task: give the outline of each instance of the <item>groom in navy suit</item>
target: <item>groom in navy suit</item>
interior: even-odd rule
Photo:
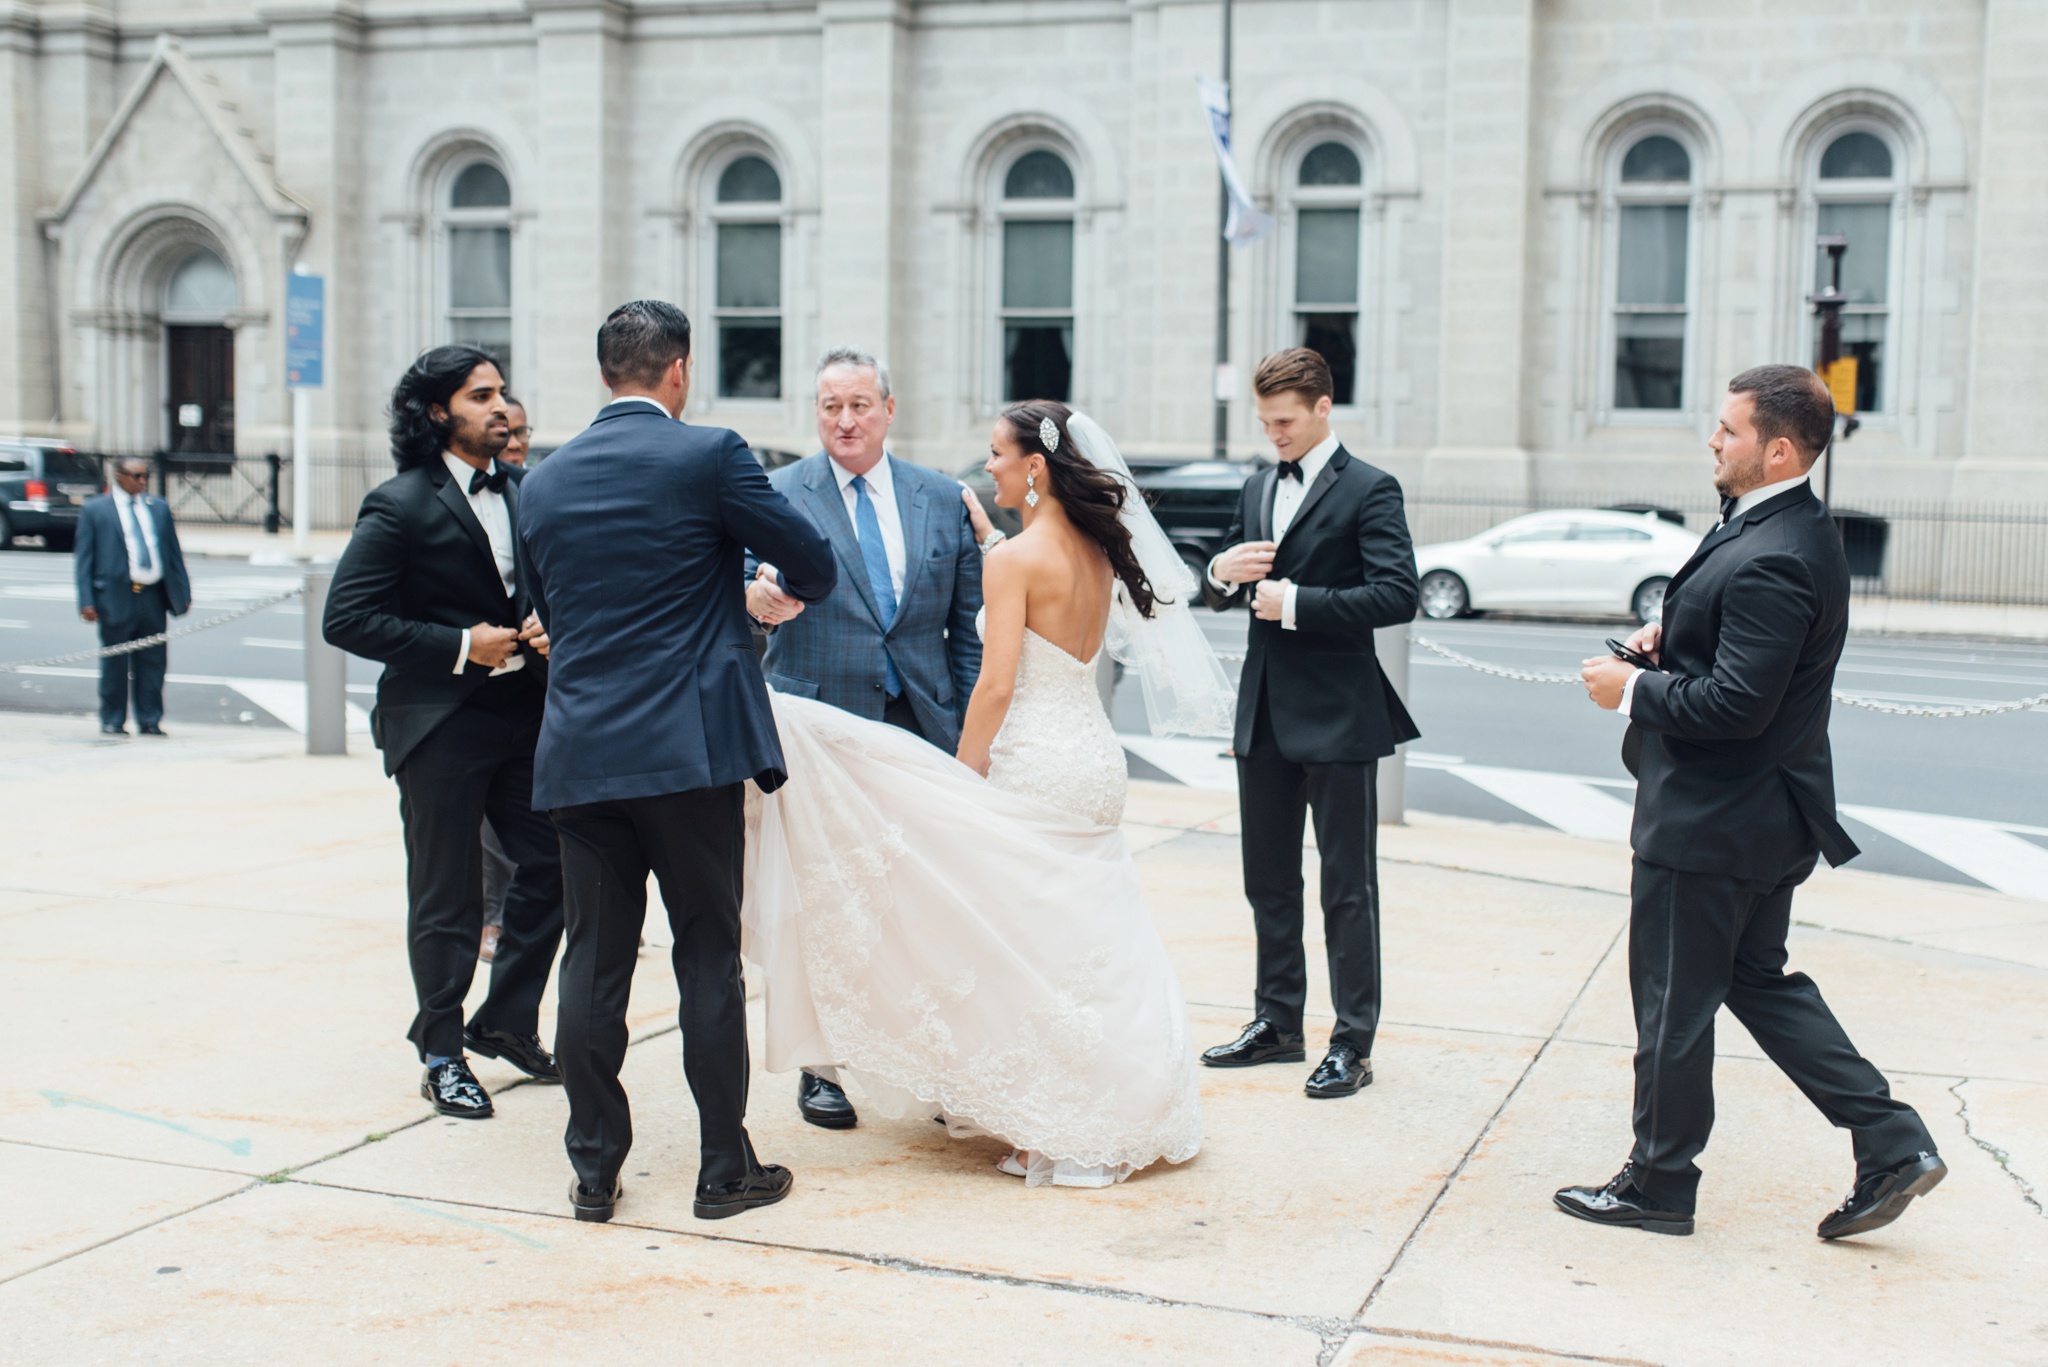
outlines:
[[[829,538],[840,560],[840,590],[811,607],[778,589],[772,556],[749,556],[748,610],[771,632],[765,662],[768,682],[780,693],[814,699],[910,731],[951,754],[957,749],[964,712],[980,673],[981,559],[959,486],[949,475],[888,455],[885,442],[896,409],[887,367],[870,354],[846,346],[826,351],[816,368],[815,403],[821,452],[775,472],[770,481]],[[830,1129],[854,1128],[858,1117],[836,1081],[806,1071],[799,1079],[799,1113],[811,1124]]]
[[[547,705],[535,760],[534,807],[549,810],[561,835],[566,920],[556,1051],[571,1111],[565,1141],[576,1176],[570,1199],[578,1220],[608,1221],[622,1192],[617,1177],[631,1145],[631,1115],[619,1075],[628,1042],[625,1016],[651,871],[659,881],[673,935],[685,1072],[700,1115],[700,1164],[694,1214],[717,1219],[783,1199],[793,1179],[786,1168],[758,1163],[744,1125],[749,1060],[739,951],[745,781],[771,792],[788,776],[743,603],[743,547],[775,562],[785,591],[800,602],[819,601],[835,586],[837,571],[828,541],[775,490],[738,434],[679,422],[689,391],[690,322],[679,308],[654,300],[617,308],[598,331],[598,363],[614,398],[587,429],[537,465],[522,485],[521,535],[531,561],[533,605],[550,643]]]

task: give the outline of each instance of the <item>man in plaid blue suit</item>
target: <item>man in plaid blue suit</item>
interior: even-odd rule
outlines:
[[[896,725],[951,753],[957,748],[962,720],[980,669],[981,558],[958,483],[942,473],[890,456],[884,447],[895,409],[887,368],[871,354],[839,347],[822,356],[816,373],[816,413],[822,451],[772,474],[772,484],[828,537],[841,564],[841,583],[825,599],[806,605],[779,590],[775,567],[749,559],[748,610],[771,632],[764,665],[767,683],[778,692],[822,701],[863,717]],[[858,1117],[835,1081],[806,1072],[800,1077],[799,1108],[806,1121],[826,1128],[852,1128]]]

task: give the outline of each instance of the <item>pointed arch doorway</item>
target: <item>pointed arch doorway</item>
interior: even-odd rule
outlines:
[[[234,275],[219,255],[206,247],[196,247],[173,268],[166,283],[162,310],[165,369],[165,451],[180,456],[218,455],[230,458],[235,449],[234,330],[228,323],[238,304]]]

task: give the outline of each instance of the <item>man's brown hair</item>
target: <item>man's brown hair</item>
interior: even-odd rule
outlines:
[[[1319,398],[1334,398],[1334,384],[1328,363],[1320,353],[1305,347],[1294,347],[1274,353],[1261,360],[1253,378],[1253,388],[1259,397],[1270,397],[1287,392],[1297,392],[1311,408]]]
[[[1755,367],[1739,374],[1729,384],[1729,393],[1750,395],[1753,403],[1753,418],[1763,447],[1780,437],[1789,438],[1804,457],[1809,469],[1832,441],[1836,412],[1828,386],[1815,372],[1796,365],[1774,364]]]

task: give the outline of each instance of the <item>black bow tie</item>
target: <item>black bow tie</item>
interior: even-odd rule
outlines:
[[[1725,525],[1733,517],[1738,501],[1737,496],[1723,496],[1720,501],[1720,514],[1721,524]]]
[[[1279,477],[1301,483],[1304,478],[1301,462],[1297,460],[1282,460],[1278,466]]]
[[[489,471],[478,469],[473,471],[468,488],[468,493],[473,496],[483,489],[487,488],[494,492],[502,492],[509,479],[509,468],[498,464],[494,461]]]

